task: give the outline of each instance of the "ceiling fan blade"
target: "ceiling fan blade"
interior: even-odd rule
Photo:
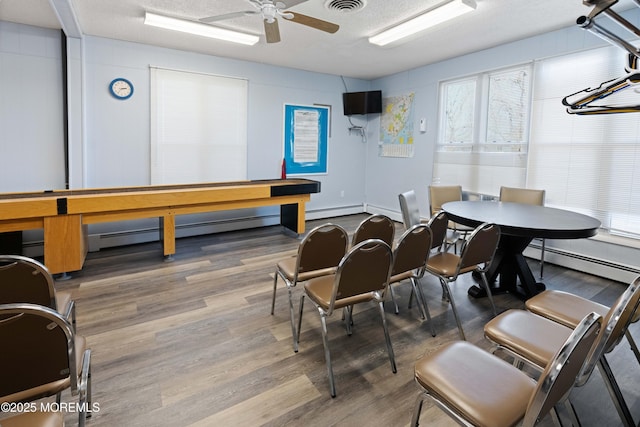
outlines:
[[[330,33],[334,33],[339,30],[339,25],[323,20],[298,13],[289,11],[286,11],[286,13],[290,13],[294,16],[288,20],[323,31]]]
[[[266,19],[264,21],[264,25],[266,40],[267,43],[276,43],[281,41],[279,29],[278,22],[277,19],[270,22]]]
[[[259,14],[259,11],[239,11],[241,12],[236,12],[225,14],[207,17],[199,19],[200,22],[207,23],[228,19],[245,16]]]
[[[302,3],[303,3],[309,0],[278,0],[281,2],[285,4],[285,8],[290,8]]]

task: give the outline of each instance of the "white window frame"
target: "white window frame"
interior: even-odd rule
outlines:
[[[524,186],[526,179],[526,167],[531,107],[532,79],[532,65],[528,63],[515,66],[493,70],[451,80],[440,82],[439,109],[439,130],[434,159],[433,185],[461,185],[466,191],[497,195],[501,185],[516,186]],[[490,88],[491,79],[513,72],[524,72],[527,85],[524,90],[522,103],[521,136],[518,141],[487,141],[487,135],[490,124],[489,112]],[[453,85],[475,82],[475,88],[473,95],[473,121],[470,141],[447,141],[447,101],[448,89]]]

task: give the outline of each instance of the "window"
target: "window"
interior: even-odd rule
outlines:
[[[526,175],[526,162],[530,105],[531,67],[526,65],[503,70],[499,70],[441,83],[440,88],[440,130],[435,158],[433,180],[434,184],[461,185],[465,190],[498,195],[500,185],[524,186]]]
[[[175,184],[243,180],[247,178],[247,80],[206,74],[163,69],[152,67],[150,71],[151,75],[151,184]]]
[[[535,76],[536,82],[533,105],[528,182],[530,188],[544,188],[546,192],[546,204],[578,211],[598,218],[611,233],[640,237],[640,113],[581,115],[568,114],[561,101],[564,97],[587,88],[596,88],[603,82],[626,75],[625,64],[626,56],[620,49],[608,47],[540,61],[536,66]],[[632,87],[593,103],[601,105],[639,105],[640,95]]]

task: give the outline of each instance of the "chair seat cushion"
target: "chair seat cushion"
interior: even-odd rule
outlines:
[[[305,284],[305,290],[308,297],[324,310],[328,310],[335,281],[335,275],[327,275],[309,280]],[[352,297],[342,298],[338,295],[335,302],[334,307],[336,309],[364,302],[371,301],[374,297],[374,292],[368,292],[370,293],[361,294]]]
[[[571,334],[573,330],[548,319],[534,314],[525,310],[511,309],[497,316],[487,323],[484,328],[485,336],[491,341],[508,349],[521,356],[543,369],[549,363]]]
[[[282,260],[277,263],[277,268],[283,275],[287,281],[292,282],[295,278],[295,273],[297,262],[296,256]],[[299,273],[297,279],[298,282],[302,282],[308,280],[312,278],[331,274],[335,273],[337,266],[328,268]]]
[[[391,276],[389,282],[390,283],[396,283],[410,278],[414,276],[414,271],[410,270],[411,271],[407,271]]]
[[[574,329],[588,313],[595,312],[604,317],[608,314],[609,307],[567,292],[552,290],[546,290],[527,300],[525,304],[527,309],[532,312]]]
[[[458,255],[448,252],[439,252],[429,258],[426,268],[430,273],[447,278],[454,276],[460,259]],[[476,269],[475,265],[460,270],[459,274],[463,274]]]
[[[24,412],[9,418],[2,419],[0,424],[4,427],[32,427],[36,426],[41,427],[60,427],[64,426],[64,417],[62,412],[47,412],[38,411],[34,412]]]
[[[417,361],[415,365],[415,377],[418,383],[436,398],[451,407],[474,425],[485,427],[503,427],[516,425],[525,414],[529,400],[536,387],[535,382],[525,374],[499,358],[465,341],[454,341]]]

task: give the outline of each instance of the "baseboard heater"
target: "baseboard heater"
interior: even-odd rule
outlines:
[[[608,260],[561,249],[545,246],[545,263],[557,265],[588,273],[597,276],[625,283],[630,283],[636,276],[640,275],[640,268]],[[538,260],[542,246],[537,242],[532,242],[525,252],[525,257],[529,249],[535,250],[537,257],[531,257]]]

